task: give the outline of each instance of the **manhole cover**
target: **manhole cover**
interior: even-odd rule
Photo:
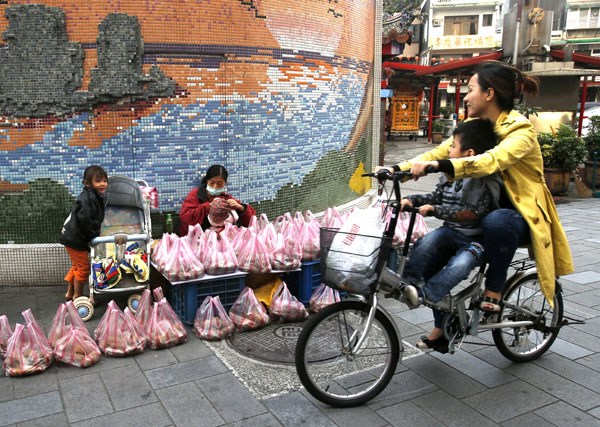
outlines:
[[[271,324],[261,329],[252,331],[247,331],[233,334],[228,340],[229,344],[240,353],[251,358],[267,362],[283,364],[294,364],[296,342],[305,322],[277,324]]]

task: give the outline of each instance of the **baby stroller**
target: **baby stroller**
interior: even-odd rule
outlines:
[[[142,289],[149,288],[151,244],[150,204],[144,198],[140,185],[147,185],[144,181],[137,182],[130,178],[122,176],[114,176],[109,178],[106,194],[105,218],[102,224],[101,235],[91,241],[91,270],[89,280],[90,297],[78,297],[74,302],[80,316],[85,322],[93,316],[96,295],[130,294],[127,303],[129,308],[135,313],[138,307]]]

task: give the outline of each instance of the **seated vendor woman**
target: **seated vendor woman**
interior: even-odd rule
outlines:
[[[253,215],[255,215],[255,210],[251,205],[242,203],[226,192],[226,188],[228,173],[225,167],[221,165],[212,165],[208,169],[199,186],[191,191],[185,199],[180,210],[180,235],[187,235],[189,225],[201,224],[203,231],[211,227],[208,217],[209,215],[211,204],[215,199],[224,199],[232,210],[236,212],[238,217],[237,226],[248,226]]]

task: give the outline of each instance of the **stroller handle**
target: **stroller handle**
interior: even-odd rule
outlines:
[[[124,234],[119,233],[114,235],[108,236],[103,236],[92,239],[91,244],[94,245],[104,243],[111,243],[113,242],[120,243],[120,241],[147,241],[151,237],[147,234]]]

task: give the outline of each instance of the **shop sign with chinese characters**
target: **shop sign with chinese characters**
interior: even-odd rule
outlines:
[[[432,47],[435,49],[449,49],[472,48],[478,48],[495,47],[494,35],[487,36],[467,35],[465,36],[452,36],[432,37]]]

